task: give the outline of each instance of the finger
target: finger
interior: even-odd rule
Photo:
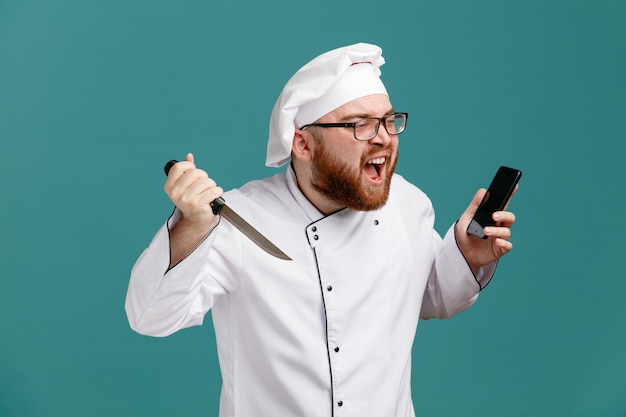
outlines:
[[[170,162],[175,162],[169,169],[166,173],[168,177],[173,179],[175,181],[185,172],[191,169],[195,168],[194,157],[192,153],[188,153],[185,157],[184,161],[180,162],[172,161]]]
[[[475,194],[472,200],[469,205],[466,209],[461,217],[468,222],[472,219],[479,207],[486,192],[486,189],[480,188]]]
[[[208,177],[197,177],[196,180],[191,183],[185,187],[185,193],[191,196],[199,196],[216,187],[217,185],[215,181],[207,176]]]
[[[498,258],[506,254],[512,250],[513,246],[513,244],[508,240],[498,238],[494,240],[494,250],[495,254]]]
[[[194,168],[188,169],[190,170],[184,171],[179,177],[173,177],[171,181],[166,182],[165,189],[170,198],[178,200],[182,195],[191,193],[190,192],[189,188],[193,186],[193,184],[198,183],[192,192],[192,194],[197,194],[197,190],[202,181],[209,179],[208,175],[205,171]],[[182,162],[179,164],[188,163],[189,165],[189,162]],[[210,181],[214,184],[213,180]]]
[[[182,207],[188,207],[194,210],[208,209],[208,210],[212,211],[211,204],[216,198],[222,195],[223,191],[219,186],[218,188],[213,180],[207,178],[205,179],[199,179],[186,188],[178,200],[178,204]]]
[[[515,223],[516,217],[514,213],[506,211],[498,211],[493,213],[492,218],[495,222],[497,226],[510,227]]]
[[[180,180],[188,173],[192,172],[196,169],[192,162],[185,161],[174,163],[170,169],[166,180],[164,184],[164,189],[166,193],[171,198],[176,189],[181,187],[181,183]],[[190,183],[189,179],[186,183]]]
[[[168,175],[168,179],[170,179],[174,182],[186,172],[192,170],[196,168],[194,163],[186,160],[184,161],[176,162],[169,170]]]
[[[486,236],[491,237],[497,239],[509,240],[512,234],[511,229],[507,227],[488,226],[484,228],[484,232]]]

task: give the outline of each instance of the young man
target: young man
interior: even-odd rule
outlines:
[[[274,107],[270,121],[267,166],[280,166],[290,162],[285,172],[266,179],[254,181],[224,195],[229,205],[293,259],[287,262],[267,254],[239,232],[231,223],[213,214],[211,203],[224,192],[196,165],[191,154],[172,167],[164,188],[177,208],[133,267],[125,308],[132,328],[145,335],[165,336],[183,328],[201,324],[208,309],[212,311],[223,383],[219,416],[316,416],[381,416],[414,417],[410,385],[412,343],[419,318],[447,318],[470,307],[493,274],[497,259],[511,250],[510,231],[515,215],[505,211],[493,214],[498,226],[484,229],[489,239],[477,239],[466,234],[466,229],[485,191],[479,189],[470,205],[442,239],[434,229],[434,211],[426,194],[393,172],[398,155],[398,136],[406,127],[407,115],[394,110],[379,75],[383,52],[375,45],[357,44],[327,52],[305,65],[289,80]]]

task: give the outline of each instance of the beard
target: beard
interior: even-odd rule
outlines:
[[[341,205],[357,211],[368,211],[375,210],[385,205],[388,199],[391,181],[397,160],[397,154],[390,152],[391,156],[380,169],[385,170],[385,179],[383,184],[379,186],[373,186],[364,182],[364,167],[367,160],[370,156],[381,151],[392,150],[391,147],[373,147],[370,151],[361,156],[360,166],[355,166],[342,160],[328,151],[323,140],[318,140],[317,145],[317,152],[313,155],[312,168],[312,186],[326,197]]]

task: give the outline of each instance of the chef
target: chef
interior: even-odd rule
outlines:
[[[434,229],[434,208],[425,193],[394,172],[398,154],[398,139],[407,126],[408,115],[394,110],[379,74],[384,61],[380,47],[361,43],[326,52],[299,69],[285,86],[272,111],[266,165],[287,168],[272,177],[251,182],[222,194],[228,205],[292,259],[286,260],[270,255],[220,215],[215,215],[211,203],[224,192],[204,171],[196,167],[192,153],[171,168],[164,189],[177,208],[133,266],[126,301],[126,311],[131,328],[142,334],[163,337],[190,326],[201,325],[207,312],[212,310],[222,381],[219,416],[224,417],[341,417],[414,417],[411,393],[411,350],[419,319],[448,318],[470,307],[492,277],[498,259],[512,249],[509,230],[516,217],[506,210],[493,214],[498,226],[485,228],[488,239],[478,239],[464,233],[486,190],[479,190],[464,213],[442,238]]]

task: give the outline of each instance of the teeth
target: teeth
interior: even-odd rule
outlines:
[[[368,162],[368,164],[372,164],[377,165],[383,164],[385,161],[385,157],[380,157],[375,159],[374,159]]]

